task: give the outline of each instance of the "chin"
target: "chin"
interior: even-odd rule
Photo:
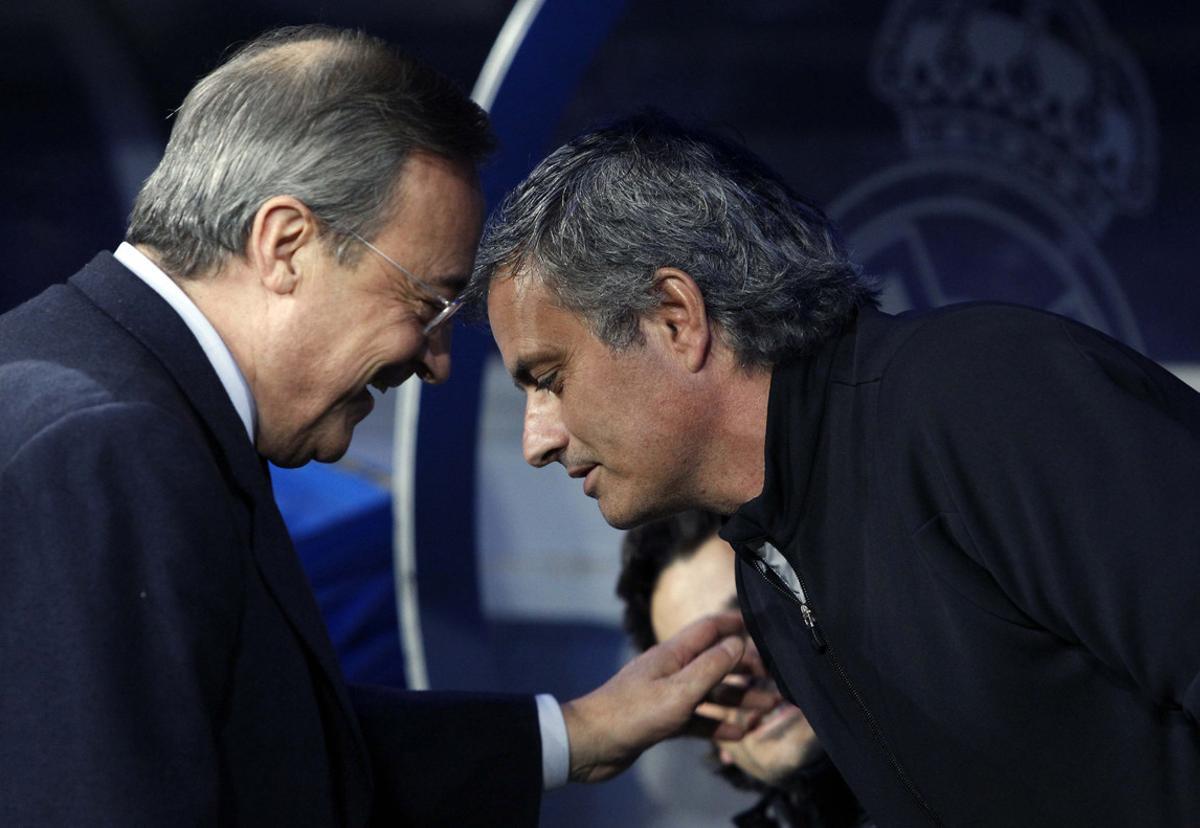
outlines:
[[[349,447],[350,442],[349,439],[332,446],[318,446],[311,456],[298,465],[302,465],[309,460],[313,460],[324,463],[332,463],[341,459],[346,453]]]
[[[625,507],[620,504],[612,504],[611,497],[607,503],[603,497],[598,497],[598,505],[601,513],[606,522],[615,529],[626,530],[642,524],[651,518],[645,517],[638,511]]]
[[[331,463],[341,459],[348,449],[350,442],[348,435],[335,441],[331,440],[319,441],[315,444],[309,443],[276,447],[258,446],[259,453],[275,465],[282,468],[298,468],[312,461]]]
[[[260,437],[255,447],[260,456],[276,466],[282,468],[295,468],[303,465],[311,458],[300,451],[300,447],[272,445]]]
[[[266,459],[275,466],[281,468],[297,468],[306,464],[309,460],[302,457],[279,457],[265,456]]]
[[[599,496],[597,500],[602,515],[608,524],[617,529],[624,530],[630,529],[648,522],[670,516],[686,509],[686,506],[675,506],[665,502],[652,503],[642,502],[635,504],[623,503],[613,503],[610,496],[607,505],[604,496]]]
[[[625,519],[620,515],[611,514],[602,507],[600,509],[602,516],[609,525],[615,529],[622,530],[627,530],[639,525],[639,522]]]

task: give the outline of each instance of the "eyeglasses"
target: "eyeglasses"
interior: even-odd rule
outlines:
[[[427,336],[440,327],[458,311],[462,304],[462,300],[457,298],[452,300],[447,299],[436,291],[431,285],[416,276],[366,239],[352,231],[344,231],[350,236],[360,242],[377,255],[386,261],[402,273],[411,283],[421,295],[422,300],[428,302],[439,309],[433,318],[424,325],[423,334]]]

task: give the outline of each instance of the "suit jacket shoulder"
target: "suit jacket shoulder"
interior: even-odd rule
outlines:
[[[212,367],[184,324],[160,297],[105,253],[71,279],[0,318],[0,537],[8,569],[0,579],[0,662],[18,666],[0,687],[0,762],[13,771],[0,778],[0,823],[86,822],[103,813],[144,824],[187,822],[310,825],[389,823],[466,825],[535,823],[540,793],[540,754],[533,700],[358,691],[351,700],[309,588],[272,497],[268,477]]]

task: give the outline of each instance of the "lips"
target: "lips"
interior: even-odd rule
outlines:
[[[354,396],[352,405],[363,408],[361,416],[357,416],[357,421],[361,421],[372,412],[375,406],[375,401],[368,387],[364,387],[361,391]],[[354,415],[358,414],[357,410],[351,409]]]
[[[396,368],[387,368],[379,371],[368,383],[368,386],[372,387],[382,395],[386,393],[389,389],[397,387],[409,378],[412,374],[411,370]]]
[[[586,496],[593,497],[595,482],[594,471],[599,468],[598,464],[584,464],[580,465],[568,466],[567,471],[569,476],[573,478],[584,478],[583,490]]]
[[[781,702],[766,715],[753,730],[752,732],[759,736],[768,738],[778,736],[797,722],[803,720],[803,714],[800,709],[786,702]]]

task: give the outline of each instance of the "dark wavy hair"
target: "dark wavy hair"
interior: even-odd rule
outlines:
[[[594,335],[615,350],[641,343],[639,320],[660,303],[654,279],[658,268],[675,267],[687,272],[699,287],[718,335],[745,367],[766,367],[811,351],[840,331],[863,305],[876,305],[876,291],[849,259],[834,226],[819,209],[798,196],[777,174],[742,145],[703,130],[686,128],[660,113],[646,112],[575,138],[542,161],[493,213],[486,228],[466,299],[477,307],[485,303],[492,279],[532,280],[545,286],[563,308],[580,315]]]

